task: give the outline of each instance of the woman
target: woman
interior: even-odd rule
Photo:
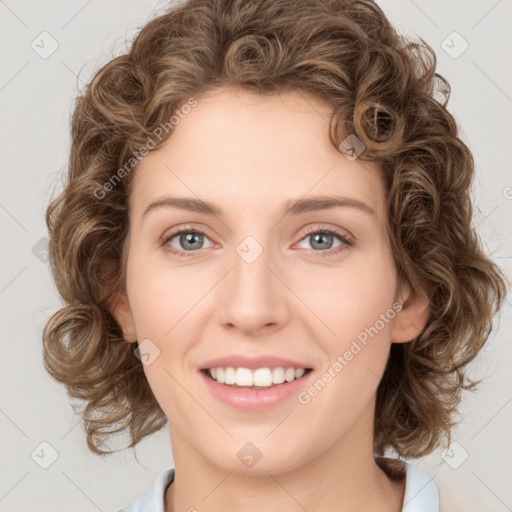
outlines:
[[[471,222],[472,155],[458,136],[455,121],[446,108],[450,86],[435,71],[435,57],[429,45],[413,43],[398,35],[377,5],[370,1],[236,1],[188,0],[149,22],[140,32],[128,53],[112,60],[100,70],[77,101],[73,117],[70,169],[65,191],[48,206],[49,250],[55,283],[68,305],[51,318],[43,333],[47,371],[88,404],[83,412],[89,449],[103,455],[104,440],[112,433],[129,430],[132,447],[168,422],[174,463],[137,501],[122,511],[237,510],[435,511],[445,505],[432,478],[402,459],[424,456],[448,441],[461,391],[472,387],[464,369],[484,345],[506,291],[502,272],[485,256]],[[444,103],[433,97],[438,84],[444,87]]]

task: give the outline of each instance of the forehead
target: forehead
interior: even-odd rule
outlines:
[[[223,204],[223,210],[238,206],[254,213],[263,208],[280,208],[286,199],[312,195],[344,195],[370,204],[379,215],[383,215],[384,191],[376,164],[359,160],[349,161],[329,140],[330,107],[317,98],[296,91],[270,95],[261,95],[229,89],[208,92],[197,99],[197,104],[177,124],[172,134],[159,149],[146,156],[136,169],[130,202],[133,215],[140,217],[149,202],[164,195],[190,196]]]

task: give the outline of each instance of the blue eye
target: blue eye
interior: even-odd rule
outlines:
[[[320,247],[319,250],[314,251],[315,255],[323,257],[327,257],[338,253],[348,246],[349,247],[353,245],[353,242],[335,229],[329,227],[321,228],[315,227],[307,231],[305,236],[300,240],[302,241],[308,239],[308,238],[312,240],[311,245],[315,244],[317,247],[323,244],[329,246],[325,248]],[[332,244],[324,241],[333,238],[338,238],[342,243],[338,246],[332,249]]]
[[[316,227],[306,232],[300,242],[309,238],[314,241],[309,243],[318,247],[312,249],[315,256],[328,257],[336,254],[348,247],[352,246],[353,242],[335,229],[330,227],[320,228]],[[187,258],[191,257],[203,247],[204,239],[210,240],[201,229],[183,228],[170,234],[161,242],[165,249],[179,257]],[[332,249],[332,243],[325,242],[332,238],[338,238],[341,242],[341,244]],[[169,243],[176,238],[180,247],[174,247]],[[322,248],[322,244],[328,247]]]
[[[181,257],[189,257],[193,254],[185,254],[195,252],[204,247],[200,247],[206,235],[203,231],[196,229],[183,229],[170,234],[164,241],[163,245],[169,248],[170,251]],[[170,241],[179,236],[178,243],[186,250],[178,249],[168,245]]]

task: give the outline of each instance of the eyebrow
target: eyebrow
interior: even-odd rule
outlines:
[[[354,208],[371,215],[375,215],[375,211],[365,203],[357,199],[341,196],[321,196],[309,196],[297,199],[290,199],[285,202],[281,208],[281,215],[298,215],[310,212],[338,207],[349,207]],[[186,197],[179,197],[163,196],[150,203],[143,213],[142,217],[144,217],[151,211],[159,208],[172,207],[188,211],[221,217],[224,216],[221,208],[213,203],[199,199]]]

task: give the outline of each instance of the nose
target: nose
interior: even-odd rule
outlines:
[[[226,328],[239,330],[241,334],[253,336],[267,335],[272,331],[281,328],[286,322],[288,316],[287,289],[283,283],[284,279],[279,276],[279,270],[275,269],[267,250],[263,251],[253,262],[236,252],[233,258],[233,269],[224,277],[218,298],[218,313],[221,324]]]

